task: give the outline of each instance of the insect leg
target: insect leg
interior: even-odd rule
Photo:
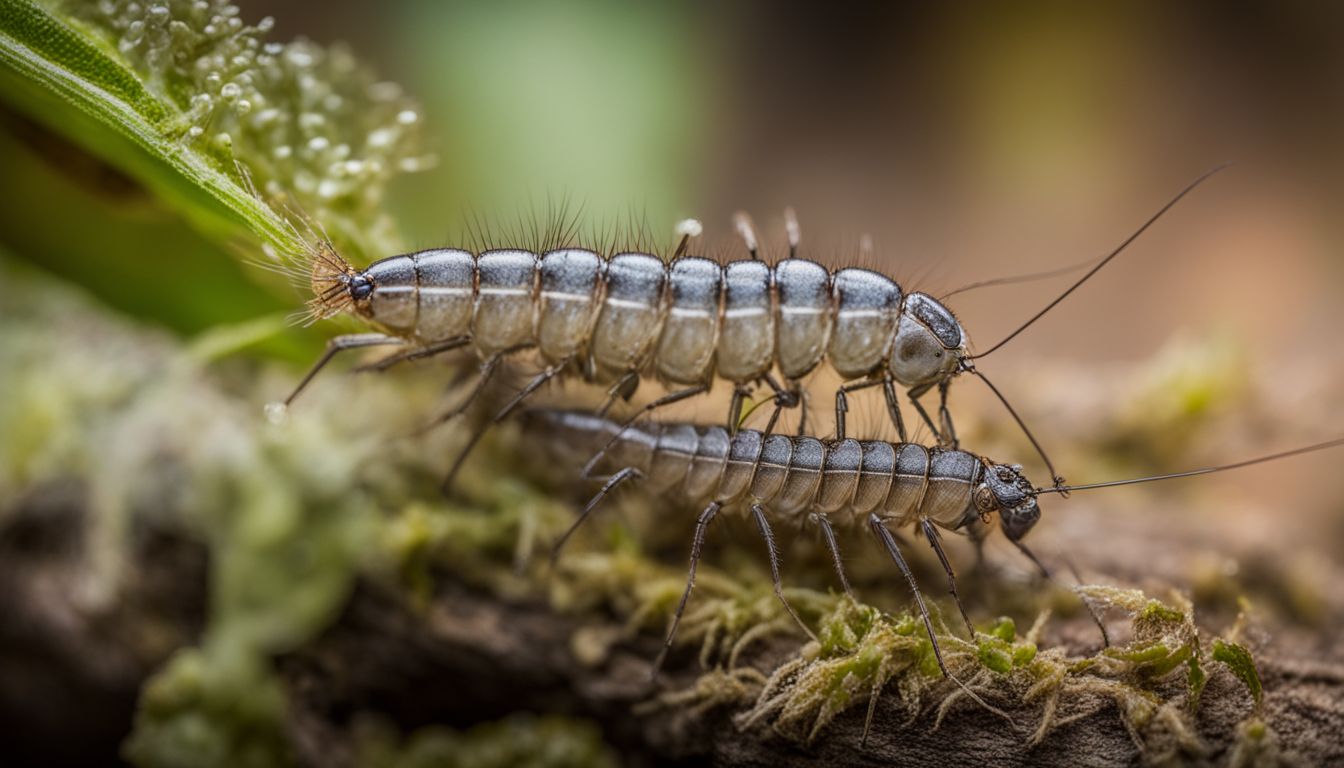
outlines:
[[[784,596],[780,577],[778,552],[773,533],[766,518],[764,508],[759,504],[752,504],[751,511],[753,518],[767,546],[774,591],[777,597],[794,620],[813,641],[817,640],[815,634],[804,622]]]
[[[950,384],[950,380],[944,379],[939,384],[939,394],[940,398],[939,411],[943,434],[947,439],[952,450],[959,450],[959,440],[953,424],[950,411],[948,407],[948,400]]]
[[[908,442],[906,427],[899,405],[899,401],[892,376],[888,374],[883,377],[884,398],[890,417],[897,428],[899,442]]]
[[[845,385],[836,390],[836,440],[844,440],[845,433],[844,424],[844,414],[849,412],[849,399],[848,394],[852,391],[857,391],[880,385],[883,379],[867,379],[864,381]],[[906,437],[902,436],[899,440],[905,443]]]
[[[358,348],[376,346],[401,345],[407,343],[404,339],[380,333],[366,333],[337,336],[329,340],[324,352],[313,365],[291,393],[282,403],[289,406],[323,368],[328,364],[335,355],[342,351]]]
[[[708,391],[709,384],[702,384],[665,395],[647,404],[621,425],[620,429],[607,442],[588,462],[583,470],[584,476],[590,475],[593,469],[597,464],[610,450],[627,430],[633,426],[635,422],[658,408],[666,406]]]
[[[846,595],[853,599],[854,595],[845,573],[842,559],[831,522],[825,514],[818,514],[814,517],[821,531],[826,545],[832,557],[834,568]]]
[[[464,412],[481,393],[497,370],[504,357],[505,352],[494,354],[483,362],[476,382],[466,397],[459,403],[438,416],[419,430],[416,434],[422,434],[453,419]]]
[[[929,391],[932,385],[923,385],[907,391],[911,403],[933,435],[940,448],[947,448],[951,447],[945,442],[946,437],[934,423],[927,411],[918,399]]]
[[[735,386],[731,396],[727,428],[730,436],[734,436],[737,434],[742,417],[742,405],[745,398],[750,394],[750,390],[740,386]]]
[[[445,494],[452,485],[456,475],[467,457],[490,427],[503,421],[528,397],[553,378],[568,364],[567,360],[549,367],[536,376],[525,386],[487,423],[474,433],[460,452],[441,485],[441,489]]]
[[[870,513],[868,520],[870,527],[880,543],[884,546],[891,558],[903,573],[911,589],[930,639],[936,660],[945,677],[952,677],[943,659],[929,614],[920,590],[911,570],[901,554],[894,538],[878,516]]]
[[[808,396],[807,391],[802,388],[800,382],[794,381],[790,385],[793,390],[797,392],[800,400],[800,406],[799,421],[797,433],[798,436],[804,436],[808,434],[807,429]]]
[[[605,416],[617,399],[629,400],[637,389],[639,382],[639,372],[635,370],[629,370],[608,389],[607,397],[595,414],[599,416]]]
[[[393,354],[368,364],[359,366],[353,370],[358,373],[371,372],[382,372],[398,364],[434,356],[463,347],[472,341],[470,336],[459,336],[451,339],[433,343],[425,346]]]
[[[944,676],[960,687],[963,692],[987,710],[1003,718],[1016,728],[1011,717],[999,709],[992,706],[949,671],[942,657],[929,614],[913,574],[901,555],[891,532],[875,514],[869,514],[869,523],[875,534],[905,575],[914,595],[931,642],[935,657]]]
[[[675,612],[663,646],[652,666],[651,677],[656,676],[672,646],[679,624],[695,583],[696,572],[708,526],[721,509],[721,504],[716,501],[711,503],[701,512],[696,525],[691,550],[687,583]]]
[[[589,517],[598,504],[617,487],[628,480],[635,479],[642,479],[645,475],[639,470],[632,467],[627,467],[612,475],[598,492],[588,503],[575,521],[556,541],[553,545],[550,558],[552,565],[556,562],[564,545],[572,535]]]
[[[978,573],[984,571],[986,564],[984,546],[988,533],[987,525],[978,518],[962,528],[975,549],[976,557],[974,571]]]
[[[763,379],[774,393],[774,408],[766,428],[763,432],[767,436],[772,434],[782,409],[798,407],[801,403],[800,389],[795,385],[792,389],[783,388],[772,375],[768,374]]]
[[[950,562],[941,546],[939,533],[934,525],[927,519],[922,519],[921,524],[922,530],[942,565],[948,577],[949,590],[966,624],[970,638],[974,639],[976,635],[973,625],[961,601],[957,590],[955,573]]]
[[[1020,541],[1010,538],[1009,540],[1036,566],[1043,578],[1058,586],[1059,582],[1053,577],[1051,572],[1037,556]],[[1090,601],[1080,597],[1089,614],[1100,630],[1103,640],[1104,646],[1110,647],[1109,634],[1102,619]],[[1077,575],[1075,570],[1075,579]]]
[[[844,414],[849,411],[849,393],[881,385],[884,396],[887,400],[887,416],[890,416],[903,444],[910,440],[906,435],[906,420],[900,416],[900,405],[896,395],[894,380],[887,374],[881,378],[872,378],[842,386],[836,390],[836,440],[844,440],[845,434]]]

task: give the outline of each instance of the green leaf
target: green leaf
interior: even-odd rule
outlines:
[[[328,234],[342,252],[362,258],[399,250],[399,239],[381,205],[389,181],[400,173],[426,168],[429,162],[415,155],[420,119],[419,108],[394,84],[379,81],[340,46],[324,47],[303,39],[284,44],[266,41],[274,22],[243,23],[238,8],[222,0],[185,0],[70,2],[52,7],[28,0],[0,1],[0,97],[35,121],[133,177],[219,243],[245,236],[287,256],[305,255],[317,229]]]
[[[30,0],[5,0],[0,5],[0,74],[16,106],[137,178],[206,229],[231,235],[245,229],[283,253],[303,253],[308,246],[284,218],[220,169],[221,162],[206,155],[201,144],[182,141],[190,132],[179,109],[165,98],[152,94],[141,77],[84,29],[80,29]]]

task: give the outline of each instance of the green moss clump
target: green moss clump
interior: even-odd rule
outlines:
[[[1255,663],[1249,650],[1243,645],[1218,638],[1214,640],[1211,655],[1214,660],[1227,665],[1230,669],[1243,683],[1251,694],[1257,709],[1261,707],[1263,700],[1263,687]]]
[[[586,721],[557,716],[537,717],[520,713],[500,721],[481,724],[464,731],[432,726],[420,729],[403,738],[389,725],[366,717],[356,725],[356,766],[366,768],[614,768],[618,761],[602,741],[599,729]]]
[[[845,599],[839,601],[832,613],[822,619],[819,641],[805,645],[797,658],[778,667],[768,679],[754,707],[738,716],[734,722],[745,729],[770,720],[776,731],[806,742],[813,741],[836,716],[859,702],[869,702],[869,721],[881,691],[895,678],[900,678],[896,695],[912,716],[919,711],[920,698],[940,673],[932,645],[920,619],[912,616],[888,617],[876,609]],[[950,663],[958,663],[967,656],[964,649],[955,647],[943,653]]]
[[[123,756],[133,764],[150,768],[184,766],[258,768],[289,765],[294,763],[284,731],[285,698],[276,680],[253,657],[229,655],[226,648],[209,651],[190,649],[178,653],[143,689],[134,730],[122,748]]]

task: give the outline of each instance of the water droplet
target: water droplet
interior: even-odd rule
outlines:
[[[341,187],[339,183],[333,179],[323,179],[318,186],[318,195],[325,199],[332,199],[339,195],[341,191]]]
[[[415,110],[407,109],[398,113],[397,118],[397,122],[403,125],[411,125],[418,121],[418,114]]]
[[[313,65],[313,56],[309,53],[297,47],[290,47],[286,54],[287,58],[292,65],[299,67],[307,67]]]
[[[220,94],[225,100],[233,101],[241,96],[242,90],[240,86],[235,83],[231,82],[221,86]]]
[[[314,152],[320,152],[324,151],[330,146],[330,142],[326,137],[318,136],[309,140],[307,145],[308,149]]]
[[[286,422],[288,408],[283,402],[269,402],[264,407],[264,413],[269,423],[279,426]]]

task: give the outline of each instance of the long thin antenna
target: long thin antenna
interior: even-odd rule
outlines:
[[[1073,272],[1093,264],[1104,257],[1089,257],[1089,258],[1069,265],[1044,271],[1007,276],[968,283],[939,297],[942,302],[955,295],[983,288],[1042,280],[1059,276]]]
[[[1209,178],[1229,166],[1231,162],[1218,165],[1202,174],[1183,189],[1147,220],[1125,240],[1077,281],[1037,313],[1002,340],[985,352],[969,357],[973,360],[987,356],[1008,343],[1046,314],[1099,271],[1124,250],[1184,197]]]
[[[1227,464],[1161,475],[1080,485],[1035,489],[1036,494],[1053,493],[1066,493],[1075,491],[1138,484],[1207,474],[1230,470],[1313,452],[1344,445],[1344,438],[1338,438],[1333,440],[1290,450]]]
[[[1021,429],[1045,464],[1056,487],[1063,487],[1063,478],[1059,476],[1046,452],[1029,429],[1023,420],[1005,397],[991,381],[976,369],[967,367],[965,370],[980,379],[993,393],[1004,406]]]

